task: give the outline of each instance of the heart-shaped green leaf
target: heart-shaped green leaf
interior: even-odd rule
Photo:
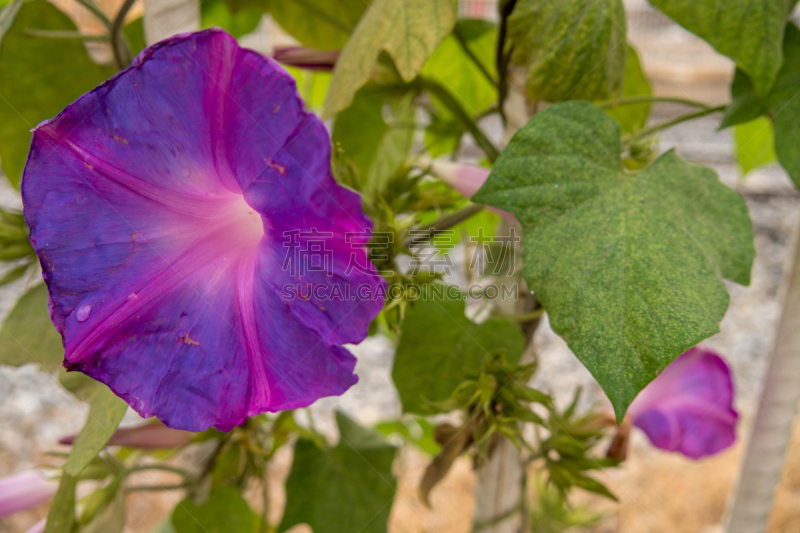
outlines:
[[[329,117],[349,106],[356,92],[369,80],[380,53],[385,50],[391,56],[400,75],[406,82],[410,81],[419,73],[427,59],[442,40],[454,27],[458,10],[458,0],[374,0],[359,22],[337,61],[322,113],[324,117]]]
[[[465,315],[465,301],[461,292],[450,286],[448,290],[436,292],[431,287],[424,293],[424,297],[414,303],[405,316],[402,336],[398,346],[393,368],[392,377],[399,393],[404,411],[425,414],[435,410],[432,403],[445,401],[465,378],[465,370],[478,371],[486,358],[494,354],[503,354],[507,361],[517,363],[524,349],[524,337],[516,325],[506,320],[489,320],[481,324],[470,321]]]
[[[296,443],[291,471],[286,483],[287,502],[283,518],[277,531],[282,532],[300,523],[309,524],[315,533],[347,533],[359,531],[363,533],[386,533],[389,514],[396,489],[396,482],[392,474],[391,468],[395,453],[395,447],[385,442],[380,435],[359,425],[341,413],[336,415],[341,437],[339,444],[333,449],[321,449],[313,441],[301,439]]]
[[[608,393],[620,422],[630,402],[665,367],[682,352],[717,332],[730,300],[723,278],[747,285],[754,253],[752,230],[745,202],[738,194],[720,183],[713,170],[686,162],[670,150],[643,171],[629,174],[620,163],[620,126],[595,106],[586,102],[567,102],[547,109],[533,117],[514,137],[498,159],[489,177],[473,199],[513,213],[524,228],[523,273],[528,284],[549,313],[551,324]]]

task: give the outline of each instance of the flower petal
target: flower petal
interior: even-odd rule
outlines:
[[[0,518],[15,512],[33,507],[50,499],[56,492],[58,485],[55,481],[50,480],[44,472],[39,470],[31,470],[0,478]]]
[[[733,386],[730,370],[724,359],[712,351],[699,347],[695,347],[682,354],[637,396],[628,412],[633,424],[643,430],[655,446],[670,451],[677,451],[691,458],[697,458],[716,453],[730,446],[735,440],[735,428],[738,415],[733,408]]]
[[[383,302],[377,299],[350,299],[324,304],[314,300],[286,301],[282,289],[299,281],[285,263],[287,233],[325,232],[332,257],[329,272],[302,280],[323,285],[365,285],[373,291],[385,283],[368,262],[364,241],[347,242],[348,233],[370,234],[371,223],[361,210],[359,196],[337,185],[330,172],[330,140],[320,120],[304,110],[291,77],[273,61],[239,47],[227,33],[214,29],[172,37],[143,51],[132,65],[36,129],[22,184],[25,214],[49,289],[53,322],[64,337],[66,368],[81,371],[107,384],[143,416],[156,416],[170,427],[198,432],[212,425],[226,431],[253,414],[308,405],[323,395],[340,394],[355,382],[353,356],[339,344],[361,341]],[[362,273],[347,271],[352,261],[368,265]]]

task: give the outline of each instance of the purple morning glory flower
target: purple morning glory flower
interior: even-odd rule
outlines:
[[[35,129],[22,184],[24,212],[49,291],[51,318],[64,340],[66,369],[81,371],[106,384],[144,417],[156,416],[170,427],[198,432],[212,426],[226,431],[255,414],[307,406],[322,396],[341,394],[356,382],[354,357],[341,345],[362,341],[383,300],[369,297],[385,284],[368,261],[364,243],[372,229],[357,194],[336,184],[330,172],[330,138],[322,122],[304,109],[291,76],[270,59],[239,47],[233,38],[218,28],[169,38],[144,50],[130,66]],[[301,297],[287,298],[287,285],[337,290],[305,292]],[[303,251],[320,255],[298,265],[297,259]]]
[[[733,444],[738,413],[733,409],[733,386],[730,369],[722,357],[711,351],[701,347],[695,347],[682,354],[639,394],[630,407],[627,415],[633,424],[645,432],[654,446],[666,450],[679,452],[691,458],[697,458],[717,453]]]
[[[31,470],[0,478],[0,517],[33,507],[52,498],[57,491],[58,483],[50,479],[42,470]]]

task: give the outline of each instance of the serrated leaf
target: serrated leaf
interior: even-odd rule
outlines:
[[[381,51],[385,50],[391,56],[400,75],[406,81],[411,81],[421,70],[426,60],[445,36],[453,29],[458,9],[458,0],[375,0],[370,5],[356,27],[337,61],[323,110],[323,117],[329,117],[349,106],[355,94],[369,79]]]
[[[637,53],[633,47],[628,45],[623,87],[622,94],[623,98],[652,96],[652,88],[643,70]],[[651,106],[649,102],[606,108],[606,113],[617,121],[623,134],[630,133],[644,127],[649,116]]]
[[[404,411],[428,415],[434,409],[430,402],[441,402],[449,398],[465,377],[464,370],[479,371],[484,360],[491,354],[504,354],[507,361],[517,363],[524,349],[524,338],[518,327],[507,320],[489,320],[481,324],[474,323],[465,316],[465,304],[461,292],[451,287],[441,296],[432,294],[433,288],[428,288],[426,292],[407,312],[395,358],[392,375],[393,380],[398,390]]]
[[[396,489],[396,482],[392,474],[391,468],[395,453],[395,447],[383,441],[379,435],[358,425],[338,411],[336,416],[341,435],[340,443],[333,449],[321,449],[310,440],[300,439],[296,443],[292,468],[286,483],[286,508],[278,531],[283,532],[297,524],[304,523],[309,524],[315,533],[350,533],[356,531],[364,533],[386,533],[389,514]]]
[[[743,174],[746,174],[752,170],[776,160],[774,145],[773,125],[769,119],[762,117],[753,121],[735,126],[735,134],[736,156]]]
[[[75,494],[76,480],[71,476],[65,473],[62,473],[58,488],[50,506],[45,527],[44,533],[70,533],[75,522]]]
[[[197,505],[189,498],[182,500],[174,509],[171,520],[175,533],[252,533],[255,529],[256,517],[239,490],[235,487],[223,485],[212,489],[204,503]]]
[[[509,37],[513,46],[513,61],[527,66],[526,93],[531,100],[553,102],[578,99],[597,100],[606,99],[619,93],[622,87],[626,61],[626,27],[624,7],[621,0],[570,0],[555,2],[551,0],[519,0],[508,22]]]
[[[731,87],[732,101],[727,110],[720,128],[749,122],[764,114],[768,115],[773,121],[775,153],[778,160],[798,187],[800,187],[800,152],[797,148],[800,144],[800,100],[797,96],[800,91],[800,29],[791,23],[786,26],[783,48],[784,63],[777,76],[774,85],[767,95],[763,97],[758,95],[751,79],[742,70],[737,70]]]
[[[106,445],[122,419],[127,409],[127,404],[107,387],[100,387],[92,399],[86,423],[74,440],[71,455],[63,467],[64,472],[72,476],[77,476],[100,452]]]
[[[772,85],[783,61],[781,49],[785,24],[792,7],[798,0],[649,0],[651,4],[691,32],[706,40],[719,52],[731,58],[743,70],[755,80],[757,91],[762,95],[767,93]]]
[[[46,372],[51,372],[59,367],[63,360],[64,351],[61,337],[53,326],[49,316],[47,288],[43,283],[34,287],[20,298],[0,328],[0,363],[13,366],[18,366],[29,363],[36,363]]]
[[[97,65],[89,59],[84,44],[76,40],[51,39],[32,36],[25,33],[26,29],[76,31],[76,27],[68,17],[53,5],[44,0],[33,0],[22,4],[12,26],[3,38],[0,48],[0,157],[3,171],[14,186],[18,187],[21,174],[26,160],[31,138],[30,130],[41,122],[58,114],[63,108],[113,74],[114,69]]]
[[[730,300],[723,278],[747,285],[754,254],[752,231],[746,205],[738,194],[720,183],[713,170],[689,163],[671,151],[662,155],[649,167],[637,173],[625,172],[620,161],[620,130],[616,123],[595,106],[586,102],[568,102],[551,107],[533,117],[512,139],[474,199],[513,213],[524,229],[523,275],[549,314],[551,325],[598,381],[612,401],[619,422],[635,396],[679,354],[717,332]]]

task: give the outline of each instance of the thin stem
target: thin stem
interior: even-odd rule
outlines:
[[[507,0],[500,4],[499,13],[500,22],[498,30],[498,37],[496,51],[496,68],[498,76],[498,105],[500,113],[504,123],[506,122],[505,112],[503,108],[508,92],[508,88],[507,71],[510,59],[511,51],[510,49],[506,55],[506,43],[508,19],[513,11],[517,0]]]
[[[425,78],[420,78],[422,86],[436,96],[445,107],[452,113],[454,117],[473,137],[488,159],[493,163],[499,156],[499,151],[472,119],[448,90],[438,83],[432,80]]]
[[[136,0],[125,0],[116,15],[110,29],[110,39],[115,60],[117,67],[121,70],[127,67],[131,61],[131,53],[127,40],[122,32],[125,19],[128,13],[133,6]]]
[[[646,137],[663,130],[684,122],[722,111],[727,107],[723,105],[705,109],[696,112],[680,116],[673,119],[641,130],[637,132],[631,137],[631,141]]]
[[[703,110],[713,109],[713,106],[708,105],[701,102],[683,98],[674,97],[642,96],[636,97],[624,98],[613,100],[609,100],[596,105],[602,109],[614,108],[622,106],[646,103],[665,102],[682,104],[699,108]]]
[[[488,70],[486,67],[474,53],[469,46],[466,40],[457,27],[453,33],[453,34],[465,53],[476,66],[487,80],[496,88],[498,84],[497,81]]]
[[[484,206],[477,204],[473,204],[457,212],[445,216],[429,224],[416,228],[417,232],[413,236],[406,239],[406,247],[409,247],[430,241],[435,235],[443,231],[461,223],[483,210]]]
[[[126,490],[130,492],[163,491],[182,490],[187,488],[191,485],[187,483],[181,483],[183,484],[171,485],[144,485],[128,487]]]
[[[260,533],[267,533],[269,530],[269,498],[268,475],[268,464],[265,460],[263,470],[262,489],[263,509],[263,513],[260,528]]]
[[[86,41],[96,41],[107,42],[110,38],[106,35],[89,35],[74,31],[43,30],[33,29],[27,29],[23,32],[30,36],[59,39],[74,39]]]
[[[93,14],[110,30],[112,26],[112,22],[106,15],[92,0],[76,0],[78,3],[88,10]]]
[[[141,465],[132,467],[127,471],[130,473],[142,471],[153,470],[157,470],[175,473],[184,477],[189,477],[189,473],[186,471],[177,467],[173,467],[168,465],[155,464],[153,465]]]
[[[545,309],[541,307],[537,309],[526,313],[514,314],[506,314],[498,313],[497,316],[522,323],[527,322],[538,319],[542,316],[545,311]]]

